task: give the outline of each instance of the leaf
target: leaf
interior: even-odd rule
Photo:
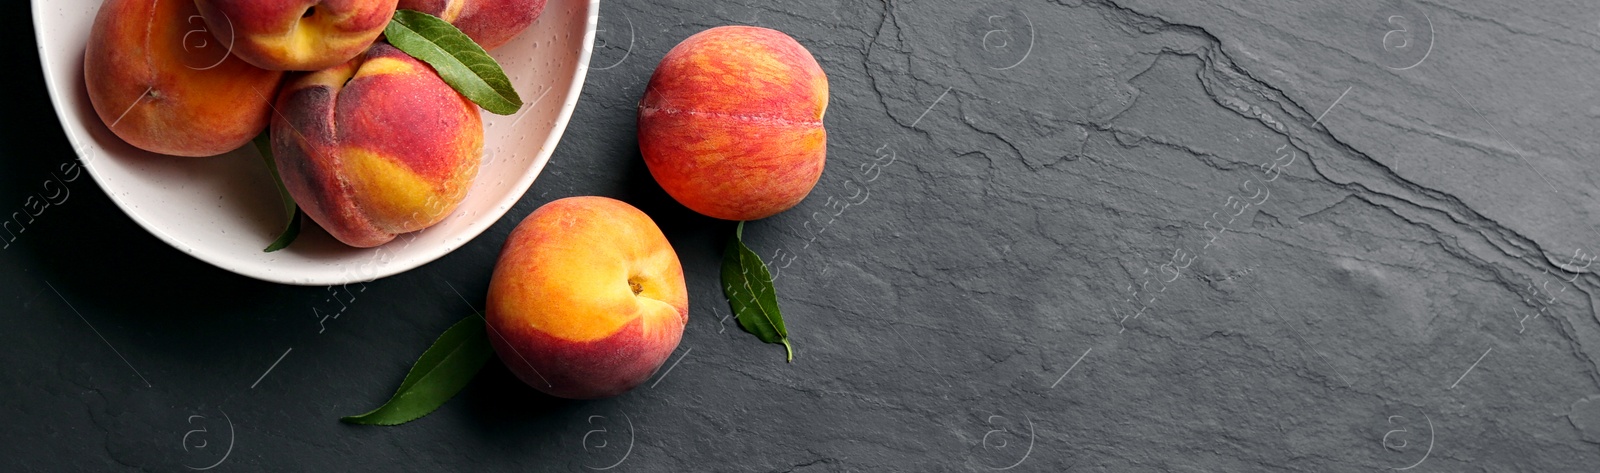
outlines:
[[[270,253],[285,248],[296,239],[300,230],[300,224],[303,213],[287,190],[280,177],[270,145],[269,131],[264,131],[254,139],[253,143],[263,159],[277,187],[288,222],[282,233],[267,247],[262,251]]]
[[[402,9],[396,11],[383,33],[390,44],[433,67],[444,81],[460,93],[490,112],[506,116],[517,112],[523,103],[501,67],[485,50],[454,26],[439,18],[423,12]]]
[[[784,345],[789,363],[793,361],[793,351],[777,302],[771,276],[767,266],[756,253],[742,243],[742,231],[744,222],[740,222],[724,253],[721,275],[725,294],[741,327],[764,342]]]
[[[263,251],[269,253],[284,249],[296,239],[300,231],[301,221],[304,213],[296,206],[284,231],[267,247]]]
[[[367,425],[399,425],[422,417],[434,411],[466,386],[491,356],[492,348],[486,334],[486,321],[476,313],[450,326],[419,358],[395,393],[383,406],[363,414],[340,418],[343,422]]]

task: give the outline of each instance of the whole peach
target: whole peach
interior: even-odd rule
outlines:
[[[374,247],[392,240],[396,235],[426,228],[443,219],[461,202],[478,170],[483,146],[483,128],[478,106],[447,85],[430,66],[385,43],[376,43],[367,53],[339,66],[294,77],[280,91],[271,128],[272,147],[283,183],[303,211],[338,240],[355,247]]]
[[[545,0],[400,0],[397,8],[415,10],[436,16],[454,25],[486,50],[492,50],[510,41],[537,20],[545,6]]]
[[[214,30],[228,30],[236,32],[235,55],[259,67],[276,70],[318,70],[336,66],[349,60],[366,50],[385,29],[396,8],[397,0],[194,0],[205,22]]]
[[[212,156],[241,147],[267,126],[272,96],[281,80],[282,72],[262,70],[228,54],[227,40],[221,41],[192,16],[197,13],[192,1],[108,0],[101,5],[90,32],[84,58],[84,77],[89,98],[98,117],[119,137],[133,146],[152,152],[183,156]],[[230,31],[219,31],[219,36],[232,36]]]
[[[799,204],[815,185],[824,167],[827,136],[822,122],[828,99],[827,77],[811,54],[791,37],[771,29],[743,26],[714,27],[689,37],[668,52],[651,77],[639,106],[637,134],[641,153],[654,179],[676,200],[692,210],[711,217],[730,220],[755,220],[773,215]]]
[[[682,268],[673,247],[648,215],[625,203],[604,197],[573,197],[553,201],[532,212],[513,231],[504,245],[492,277],[487,298],[487,317],[491,342],[503,363],[525,383],[548,394],[564,398],[587,399],[615,396],[639,385],[655,373],[679,343],[687,321],[688,298]]]

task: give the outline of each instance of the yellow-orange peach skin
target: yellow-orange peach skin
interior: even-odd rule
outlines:
[[[647,215],[626,203],[603,197],[572,197],[551,202],[534,211],[514,229],[502,249],[488,292],[487,318],[491,342],[503,363],[527,384],[551,395],[577,400],[616,396],[646,381],[677,347],[687,320],[688,299],[681,264],[667,239]]]
[[[276,70],[318,70],[336,66],[349,60],[366,50],[378,37],[387,25],[396,8],[397,0],[194,0],[207,26],[214,31],[234,31],[233,51],[239,57],[259,67]]]
[[[799,204],[815,185],[823,169],[827,145],[823,119],[828,99],[827,76],[805,48],[784,33],[760,27],[729,26],[710,29],[689,37],[668,52],[651,77],[638,110],[638,139],[642,154],[653,177],[666,192],[688,208],[711,217],[729,220],[755,220],[773,215]]]
[[[193,3],[185,0],[107,0],[100,8],[90,32],[84,58],[84,75],[88,96],[98,117],[119,137],[133,146],[152,152],[183,156],[213,156],[241,147],[267,127],[271,98],[281,80],[282,72],[259,69],[228,54],[224,45],[198,24],[188,21],[197,12]]]
[[[544,8],[546,0],[400,0],[397,8],[415,10],[439,17],[455,26],[486,50],[492,50],[510,41],[537,20]]]
[[[336,67],[294,77],[286,84],[275,102],[280,113],[273,117],[271,128],[272,147],[284,185],[304,212],[338,240],[355,247],[373,247],[390,241],[398,234],[419,230],[439,222],[461,202],[478,170],[483,146],[483,129],[478,107],[445,83],[431,67],[385,43],[377,43],[366,54]]]

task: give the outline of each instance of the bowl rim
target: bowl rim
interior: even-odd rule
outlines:
[[[46,36],[57,34],[40,27],[47,7],[61,5],[37,1],[32,2],[31,14],[41,70],[54,111],[80,167],[86,169],[95,182],[117,207],[139,226],[174,248],[204,262],[233,273],[264,281],[288,285],[311,286],[327,286],[372,281],[421,267],[461,248],[500,221],[510,209],[524,197],[551,158],[570,121],[587,79],[599,17],[599,0],[580,0],[573,3],[586,6],[585,25],[573,80],[557,113],[553,130],[541,144],[530,171],[519,176],[507,193],[491,203],[493,208],[504,209],[501,215],[493,219],[484,218],[469,222],[461,233],[459,243],[439,245],[422,250],[402,263],[398,261],[362,272],[346,271],[326,275],[298,276],[285,271],[266,271],[239,264],[219,254],[196,251],[130,207],[131,203],[107,189],[100,171],[84,153],[95,145],[91,139],[81,137],[73,131],[72,115],[66,107],[74,89],[53,79],[51,57],[45,49]],[[382,245],[367,250],[379,251]],[[525,105],[532,107],[537,101]],[[547,3],[545,9],[553,7]]]

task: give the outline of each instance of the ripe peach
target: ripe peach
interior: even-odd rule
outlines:
[[[430,66],[385,43],[377,43],[365,54],[339,66],[294,77],[279,94],[271,127],[272,147],[283,183],[305,213],[340,241],[355,247],[374,247],[390,241],[397,234],[420,230],[441,221],[461,202],[478,170],[483,144],[483,129],[478,107],[445,83]]]
[[[487,298],[487,317],[491,342],[504,364],[527,384],[548,394],[577,400],[616,396],[640,384],[655,373],[679,343],[687,321],[688,298],[682,268],[673,248],[650,217],[628,204],[604,197],[572,197],[549,202],[525,218],[509,235],[493,273]]]
[[[688,208],[711,217],[730,220],[752,220],[770,216],[797,205],[816,184],[824,167],[826,142],[823,118],[828,98],[827,77],[806,48],[779,31],[757,27],[727,26],[710,29],[690,36],[667,53],[651,77],[639,106],[637,135],[642,154],[653,177],[666,192]]]
[[[235,31],[238,40],[233,52],[246,61],[263,68],[277,70],[318,70],[333,67],[350,60],[367,49],[383,31],[396,9],[397,0],[194,0],[205,22],[215,30]]]
[[[424,12],[441,18],[457,27],[486,50],[491,50],[508,42],[537,20],[545,5],[545,0],[400,0],[397,7]]]
[[[197,11],[190,1],[108,0],[102,4],[91,29],[84,57],[84,76],[89,98],[99,118],[120,138],[138,148],[162,154],[186,156],[212,156],[241,147],[267,126],[270,100],[281,80],[282,72],[259,69],[228,54],[225,41],[219,41],[197,21],[189,21]],[[233,35],[224,29],[217,34],[226,37]]]

